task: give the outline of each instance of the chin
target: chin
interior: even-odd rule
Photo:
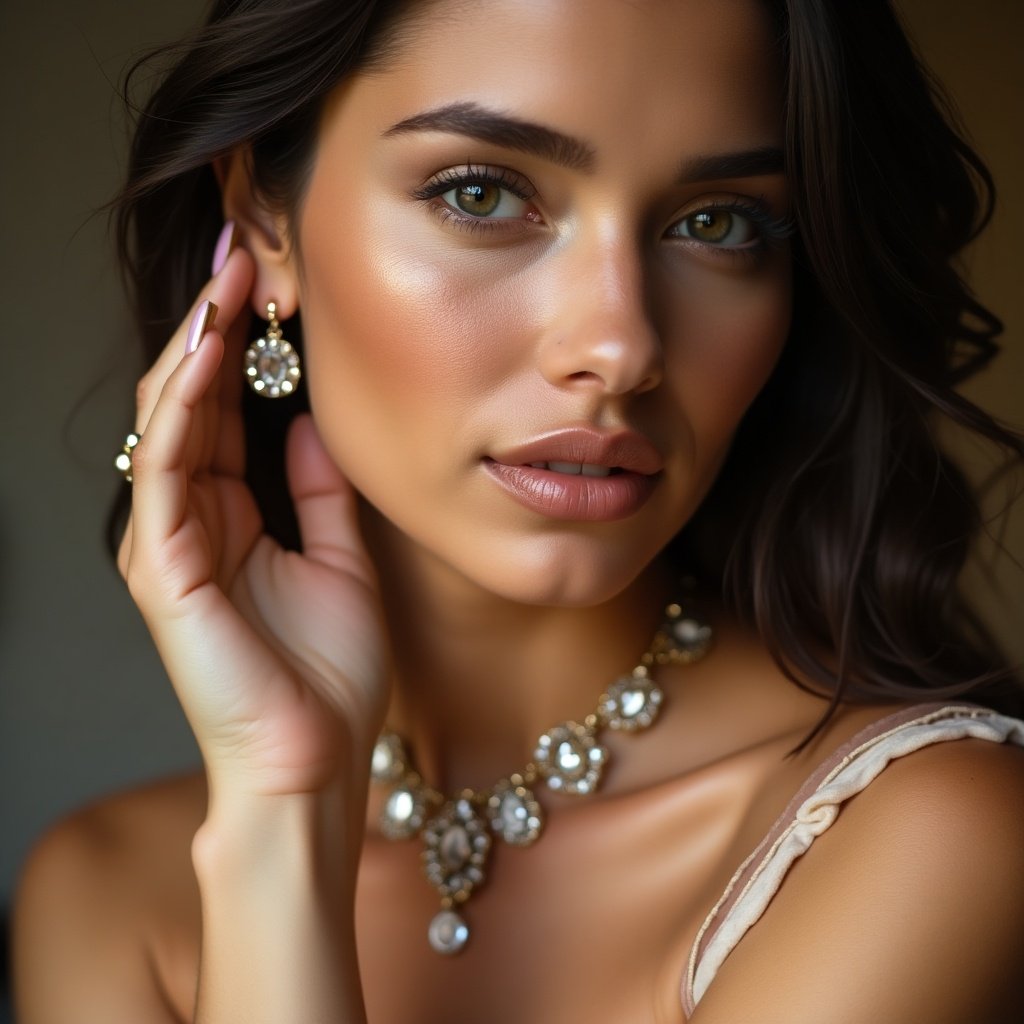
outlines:
[[[560,527],[542,532],[488,526],[463,519],[455,529],[448,522],[404,523],[391,519],[363,498],[363,528],[371,547],[371,554],[384,576],[419,581],[415,585],[456,600],[486,600],[490,597],[528,606],[571,608],[593,607],[609,602],[628,589],[657,559],[674,534],[661,537],[662,530],[632,529],[619,536],[610,536],[604,527]]]
[[[585,608],[603,604],[615,598],[632,585],[657,558],[660,549],[640,555],[622,548],[613,548],[605,543],[589,551],[576,538],[567,542],[553,541],[523,545],[527,550],[505,549],[499,558],[491,557],[484,563],[476,561],[462,570],[463,574],[481,589],[506,600],[526,605],[568,608]]]

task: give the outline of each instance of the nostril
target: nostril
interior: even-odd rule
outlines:
[[[599,374],[592,371],[576,371],[568,375],[568,379],[573,380],[590,380],[601,381],[601,378]]]

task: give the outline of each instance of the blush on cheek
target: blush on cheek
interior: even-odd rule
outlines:
[[[511,371],[517,350],[510,342],[528,300],[492,268],[473,264],[449,253],[432,258],[422,252],[408,253],[395,244],[370,246],[362,251],[328,238],[319,252],[314,231],[308,245],[313,255],[304,306],[311,363],[322,356],[342,373],[365,375],[368,386],[380,381],[391,388],[409,388],[406,398],[467,399],[487,388],[486,382]],[[328,360],[326,347],[345,349]]]

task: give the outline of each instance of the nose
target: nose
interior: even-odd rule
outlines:
[[[540,369],[547,380],[559,387],[621,395],[652,390],[663,380],[663,346],[650,314],[642,255],[636,245],[608,242],[599,246],[589,245],[579,259],[568,259],[557,279],[559,293],[543,336],[540,354]]]

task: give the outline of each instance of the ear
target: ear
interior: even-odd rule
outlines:
[[[299,296],[297,266],[286,216],[269,209],[254,187],[251,170],[251,151],[245,147],[219,159],[213,165],[221,190],[225,220],[231,219],[236,223],[237,243],[251,254],[256,264],[256,278],[252,295],[254,311],[260,316],[265,316],[267,304],[272,301],[277,304],[279,319],[286,319],[297,313]]]

